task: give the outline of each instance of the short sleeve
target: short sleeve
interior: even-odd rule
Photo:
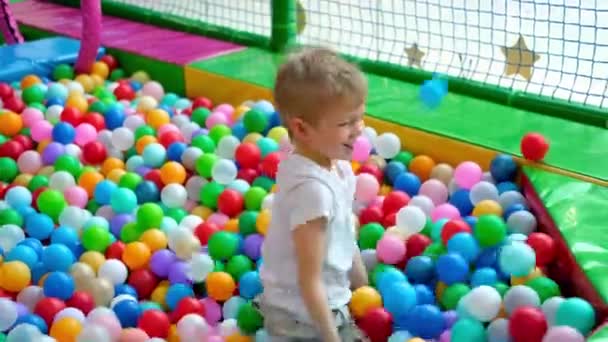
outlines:
[[[290,191],[288,197],[291,202],[289,216],[289,223],[291,231],[299,225],[304,224],[312,220],[324,217],[329,219],[332,215],[334,210],[333,205],[333,196],[331,191],[328,186],[320,182],[310,181],[306,181]]]

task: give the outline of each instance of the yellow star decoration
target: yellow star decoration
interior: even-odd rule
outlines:
[[[303,31],[306,25],[306,13],[305,9],[301,3],[302,2],[298,0],[296,3],[297,15],[297,34],[300,35]]]
[[[532,76],[534,63],[539,60],[541,56],[537,54],[533,51],[529,50],[522,35],[520,35],[516,43],[510,47],[502,46],[500,51],[506,56],[506,61],[504,73],[508,76],[518,74],[529,82]]]
[[[421,63],[422,59],[425,54],[425,53],[421,51],[416,43],[415,43],[410,47],[405,49],[406,55],[407,53],[408,65],[411,66],[416,65],[421,68]]]

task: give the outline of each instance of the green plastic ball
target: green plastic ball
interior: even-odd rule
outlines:
[[[253,334],[257,331],[263,327],[264,321],[262,314],[249,302],[248,302],[240,306],[237,315],[237,323],[238,327],[243,333],[248,335]]]
[[[254,265],[252,261],[246,256],[241,254],[237,254],[230,258],[226,264],[226,270],[237,282],[243,274],[249,271],[253,270]]]
[[[209,136],[213,141],[216,146],[223,137],[231,135],[232,131],[231,128],[226,125],[222,124],[218,124],[214,126],[209,130]]]
[[[137,223],[144,228],[159,228],[162,222],[164,214],[162,208],[158,205],[154,203],[144,203],[138,208],[136,216]]]
[[[263,112],[253,109],[251,109],[245,113],[243,119],[243,123],[245,128],[249,133],[254,132],[261,133],[265,131],[268,125],[268,120],[267,116]]]
[[[165,213],[165,215],[172,218],[177,222],[181,222],[181,221],[184,217],[188,215],[188,212],[182,208],[168,208]]]
[[[24,222],[22,216],[15,210],[11,208],[7,208],[0,211],[0,226],[7,224],[13,224],[22,227]]]
[[[211,112],[208,108],[204,107],[199,107],[192,111],[191,116],[191,120],[196,123],[201,127],[205,127],[206,123],[206,121]]]
[[[58,81],[64,79],[70,80],[74,78],[75,74],[74,75],[74,70],[70,65],[66,64],[58,64],[54,69],[52,75],[53,80]]]
[[[136,128],[134,136],[135,136],[135,141],[136,141],[144,136],[153,136],[157,135],[155,129],[150,126],[146,125],[143,125]]]
[[[391,160],[400,162],[407,167],[408,167],[411,161],[414,157],[413,154],[407,151],[401,151]]]
[[[260,210],[262,203],[264,199],[267,195],[267,191],[260,187],[252,186],[245,193],[244,198],[245,206],[247,210]]]
[[[82,170],[82,164],[79,159],[71,155],[67,154],[63,154],[56,159],[54,165],[56,171],[65,171],[69,173],[76,178],[77,180]]]
[[[23,101],[27,104],[36,103],[41,103],[44,101],[45,97],[45,92],[43,88],[39,85],[35,84],[23,90],[22,95],[22,97]]]
[[[445,254],[447,251],[446,247],[440,242],[434,242],[427,246],[423,252],[423,255],[428,256],[434,260],[436,259],[443,254]]]
[[[503,297],[504,299],[504,296],[509,289],[510,287],[506,284],[502,282],[497,282],[493,287],[498,291],[502,298]]]
[[[215,260],[228,260],[235,255],[238,250],[239,244],[239,240],[236,234],[226,231],[219,231],[212,234],[208,242],[208,251],[210,256]]]
[[[561,296],[561,292],[559,286],[556,282],[549,278],[544,276],[542,277],[536,277],[525,282],[524,285],[525,285],[533,289],[538,295],[542,304],[546,300],[551,297],[557,296]]]
[[[216,146],[215,142],[207,135],[201,134],[193,138],[192,141],[191,145],[198,148],[205,153],[214,153]]]
[[[361,250],[370,249],[375,249],[378,242],[383,236],[385,231],[383,227],[378,223],[369,223],[364,225],[360,228],[359,235],[359,245]]]
[[[4,144],[5,142],[9,140],[9,138],[4,135],[0,134],[0,145]]]
[[[207,207],[214,210],[217,208],[217,204],[218,198],[224,190],[224,186],[214,181],[212,181],[202,186],[200,192],[200,199],[202,204]]]
[[[110,77],[109,77],[111,81],[117,81],[121,79],[125,78],[126,74],[124,70],[122,69],[116,68],[118,69],[114,69],[110,74]]]
[[[215,154],[209,153],[204,153],[198,157],[195,163],[195,168],[199,175],[205,178],[212,178],[212,171],[219,158]]]
[[[216,260],[214,264],[214,267],[213,272],[225,272],[226,267],[224,263],[222,261],[218,260]]]
[[[136,222],[127,222],[123,227],[120,232],[120,240],[125,243],[128,243],[133,242],[138,240],[141,234],[140,227]]]
[[[471,319],[460,319],[451,327],[451,341],[483,342],[487,341],[486,340],[486,332],[483,325],[478,321]]]
[[[89,112],[104,113],[107,109],[107,105],[102,101],[95,101],[89,106],[88,110]]]
[[[62,193],[56,190],[52,189],[46,189],[40,193],[36,203],[40,212],[46,214],[50,217],[56,222],[63,209],[68,205]]]
[[[373,269],[371,273],[369,275],[369,280],[371,285],[373,286],[377,285],[379,275],[388,270],[388,269],[395,268],[394,266],[382,263],[378,263]]]
[[[47,177],[43,175],[34,175],[28,184],[27,188],[32,192],[42,187],[47,187],[49,183],[49,181]]]
[[[244,237],[251,234],[256,233],[256,221],[258,216],[258,212],[249,210],[242,212],[239,216],[238,221],[238,225],[239,231]]]
[[[260,176],[256,178],[255,179],[251,186],[255,187],[259,187],[263,189],[267,192],[270,192],[275,183],[276,182],[272,179],[268,177],[264,176]]]
[[[110,234],[106,229],[96,226],[92,226],[84,230],[82,234],[81,240],[84,248],[89,251],[96,251],[102,253],[104,253],[107,248],[111,243],[111,239]]]
[[[119,187],[126,188],[131,190],[135,190],[136,187],[141,183],[143,179],[139,174],[132,172],[127,172],[123,175],[122,175],[119,181]]]
[[[46,106],[41,103],[37,102],[33,102],[29,104],[29,107],[31,107],[39,110],[44,113],[45,113],[47,109]]]
[[[475,227],[474,234],[481,247],[489,247],[497,245],[504,240],[507,230],[506,225],[503,219],[496,215],[483,215],[479,217]]]
[[[447,310],[454,310],[457,306],[460,299],[470,292],[470,287],[463,283],[456,283],[447,287],[444,291],[441,297],[440,301],[443,307]]]
[[[8,157],[0,157],[0,180],[8,183],[12,182],[19,172],[18,167],[16,161]]]

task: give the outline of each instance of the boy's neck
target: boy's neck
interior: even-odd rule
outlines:
[[[318,152],[301,145],[303,144],[294,143],[294,152],[303,156],[311,160],[316,163],[320,166],[329,170],[333,169],[334,162],[333,160],[324,156]]]

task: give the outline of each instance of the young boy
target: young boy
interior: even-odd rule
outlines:
[[[292,56],[279,68],[274,91],[275,101],[284,126],[288,129],[295,150],[281,162],[277,176],[278,191],[273,202],[272,218],[262,250],[263,263],[260,272],[264,287],[259,304],[265,320],[265,327],[272,341],[309,341],[342,342],[360,340],[359,333],[350,316],[348,309],[352,288],[367,285],[367,276],[356,241],[352,209],[355,187],[355,178],[350,163],[355,139],[362,133],[367,84],[361,72],[329,50],[317,48],[302,51]]]

